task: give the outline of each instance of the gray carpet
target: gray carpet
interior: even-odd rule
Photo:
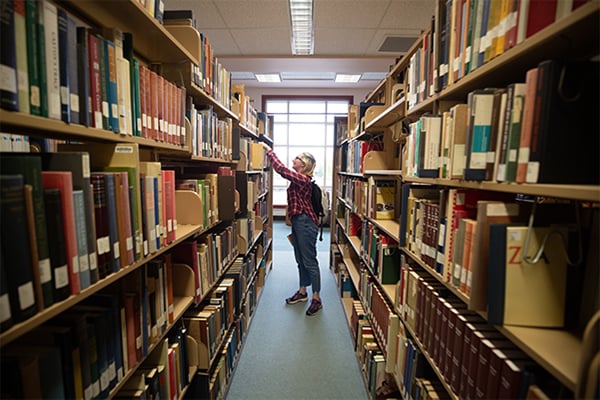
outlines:
[[[323,242],[318,242],[321,271],[323,308],[316,316],[308,317],[304,314],[308,303],[286,305],[284,299],[294,293],[298,286],[298,275],[292,249],[285,236],[291,231],[284,223],[276,221],[273,228],[274,243],[273,248],[273,269],[267,279],[226,398],[230,400],[245,399],[312,399],[316,400],[335,399],[366,399],[367,395],[357,360],[355,356],[346,318],[337,292],[334,278],[329,269],[329,233],[325,230]]]

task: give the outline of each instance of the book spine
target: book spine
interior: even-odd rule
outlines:
[[[101,86],[100,57],[99,53],[100,49],[100,44],[97,36],[88,31],[87,33],[88,41],[88,58],[90,86],[90,95],[91,101],[90,105],[91,121],[90,126],[102,129],[103,125],[102,99]]]
[[[61,111],[61,118],[64,122],[69,123],[71,122],[70,89],[70,80],[69,76],[72,72],[70,69],[70,60],[68,34],[68,17],[66,11],[62,8],[58,7],[57,12],[58,42],[59,62],[60,107]]]
[[[65,299],[70,295],[69,282],[69,270],[67,261],[66,246],[64,235],[64,230],[62,209],[61,194],[59,189],[44,189],[44,203],[47,220],[48,245],[51,265],[54,285],[53,290],[54,301],[57,302]]]
[[[31,257],[31,248],[27,228],[27,220],[25,206],[25,197],[23,177],[19,175],[1,175],[0,180],[0,208],[3,220],[1,225],[2,237],[2,260],[7,269],[6,270],[10,304],[10,314],[16,323],[27,319],[37,313],[38,307],[36,303],[33,279],[33,269]]]
[[[12,0],[7,0],[0,3],[0,62],[3,68],[2,85],[0,88],[0,108],[12,111],[19,111],[19,102],[17,76],[17,53],[15,31],[15,14],[14,5]]]
[[[43,15],[45,54],[45,67],[48,111],[48,118],[61,120],[61,105],[60,82],[60,71],[61,65],[59,57],[59,48],[57,7],[49,1],[43,1],[42,7],[43,9]]]
[[[92,122],[91,118],[90,91],[90,73],[89,54],[88,43],[89,45],[88,30],[84,27],[76,27],[77,43],[76,59],[77,67],[77,85],[78,89],[77,94],[79,106],[79,119],[81,124],[87,126],[91,126]]]
[[[117,62],[114,43],[107,39],[104,42],[105,68],[105,77],[107,93],[108,119],[109,122],[108,129],[116,133],[120,132],[119,121],[119,115],[117,91]]]
[[[14,32],[16,51],[16,68],[18,99],[18,108],[20,112],[30,114],[29,91],[27,41],[26,14],[25,5],[25,0],[14,0]]]
[[[100,81],[99,79],[100,84],[99,89],[101,101],[101,105],[102,125],[98,127],[107,130],[112,130],[110,124],[110,112],[109,93],[107,73],[108,65],[108,60],[106,55],[105,46],[106,39],[99,34],[94,34],[98,42],[98,58]]]
[[[98,265],[99,278],[103,278],[112,272],[111,258],[111,244],[108,223],[108,218],[106,186],[103,175],[92,174],[95,231]]]
[[[89,258],[87,244],[87,239],[85,219],[85,214],[84,195],[82,190],[73,190],[73,202],[75,214],[75,224],[79,262],[80,274],[80,287],[82,290],[90,286],[90,271]]]
[[[39,78],[40,100],[40,106],[41,116],[48,117],[49,115],[47,72],[46,45],[46,39],[44,19],[44,4],[47,1],[34,1],[34,6],[36,9],[36,25],[38,42],[37,43],[38,64]]]
[[[67,255],[67,262],[69,266],[69,277],[71,294],[77,294],[81,291],[79,272],[79,264],[77,242],[75,227],[75,213],[73,201],[73,190],[71,172],[65,172],[43,171],[42,176],[44,188],[53,188],[61,190],[61,200],[63,208],[63,223]]]
[[[78,62],[77,31],[76,21],[69,15],[67,15],[67,56],[68,69],[69,89],[68,93],[70,109],[70,123],[80,124],[79,80]]]
[[[41,115],[40,72],[40,67],[38,46],[37,11],[36,0],[25,0],[26,26],[28,69],[29,95],[29,107],[31,115]]]

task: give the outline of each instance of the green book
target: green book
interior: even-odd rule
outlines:
[[[36,228],[36,238],[39,260],[39,272],[42,289],[44,307],[48,307],[54,303],[53,294],[53,276],[50,259],[47,234],[47,229],[42,180],[42,165],[41,160],[38,156],[23,154],[15,154],[3,153],[0,159],[0,172],[3,174],[19,174],[23,176],[24,184],[32,185],[32,191],[34,210],[34,217]]]
[[[25,0],[27,45],[28,71],[30,113],[33,115],[42,115],[41,104],[40,81],[40,65],[39,54],[40,40],[38,36],[37,5],[36,0]]]
[[[134,129],[134,136],[142,136],[141,108],[140,95],[140,69],[139,60],[135,59],[131,59],[131,74],[132,78],[131,87],[133,103],[133,110],[132,117]]]
[[[98,40],[99,46],[99,57],[100,77],[101,87],[100,85],[101,99],[102,125],[102,129],[111,130],[110,119],[110,113],[109,108],[110,106],[108,98],[108,82],[107,75],[108,63],[105,50],[105,39],[101,35],[97,34],[96,36]]]

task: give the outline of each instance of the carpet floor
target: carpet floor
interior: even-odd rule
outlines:
[[[329,231],[325,229],[322,242],[318,241],[319,259],[321,270],[323,310],[309,318],[305,314],[308,303],[286,305],[284,300],[295,292],[298,286],[298,274],[292,248],[285,236],[291,231],[283,222],[275,221],[273,228],[273,268],[267,278],[226,397],[227,400],[277,399],[282,400],[302,399],[321,400],[346,399],[368,399],[361,373],[353,348],[352,340],[333,274],[329,271]]]

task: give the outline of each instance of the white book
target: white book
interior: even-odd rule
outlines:
[[[124,58],[116,58],[117,66],[117,80],[119,119],[119,131],[124,134],[133,135],[133,129],[131,112],[132,108],[131,106],[130,73],[129,61]]]
[[[54,119],[61,120],[60,74],[59,50],[58,41],[58,24],[57,7],[52,3],[48,1],[44,1],[38,6],[40,22],[44,25],[44,32],[46,76],[48,111],[48,117]]]

